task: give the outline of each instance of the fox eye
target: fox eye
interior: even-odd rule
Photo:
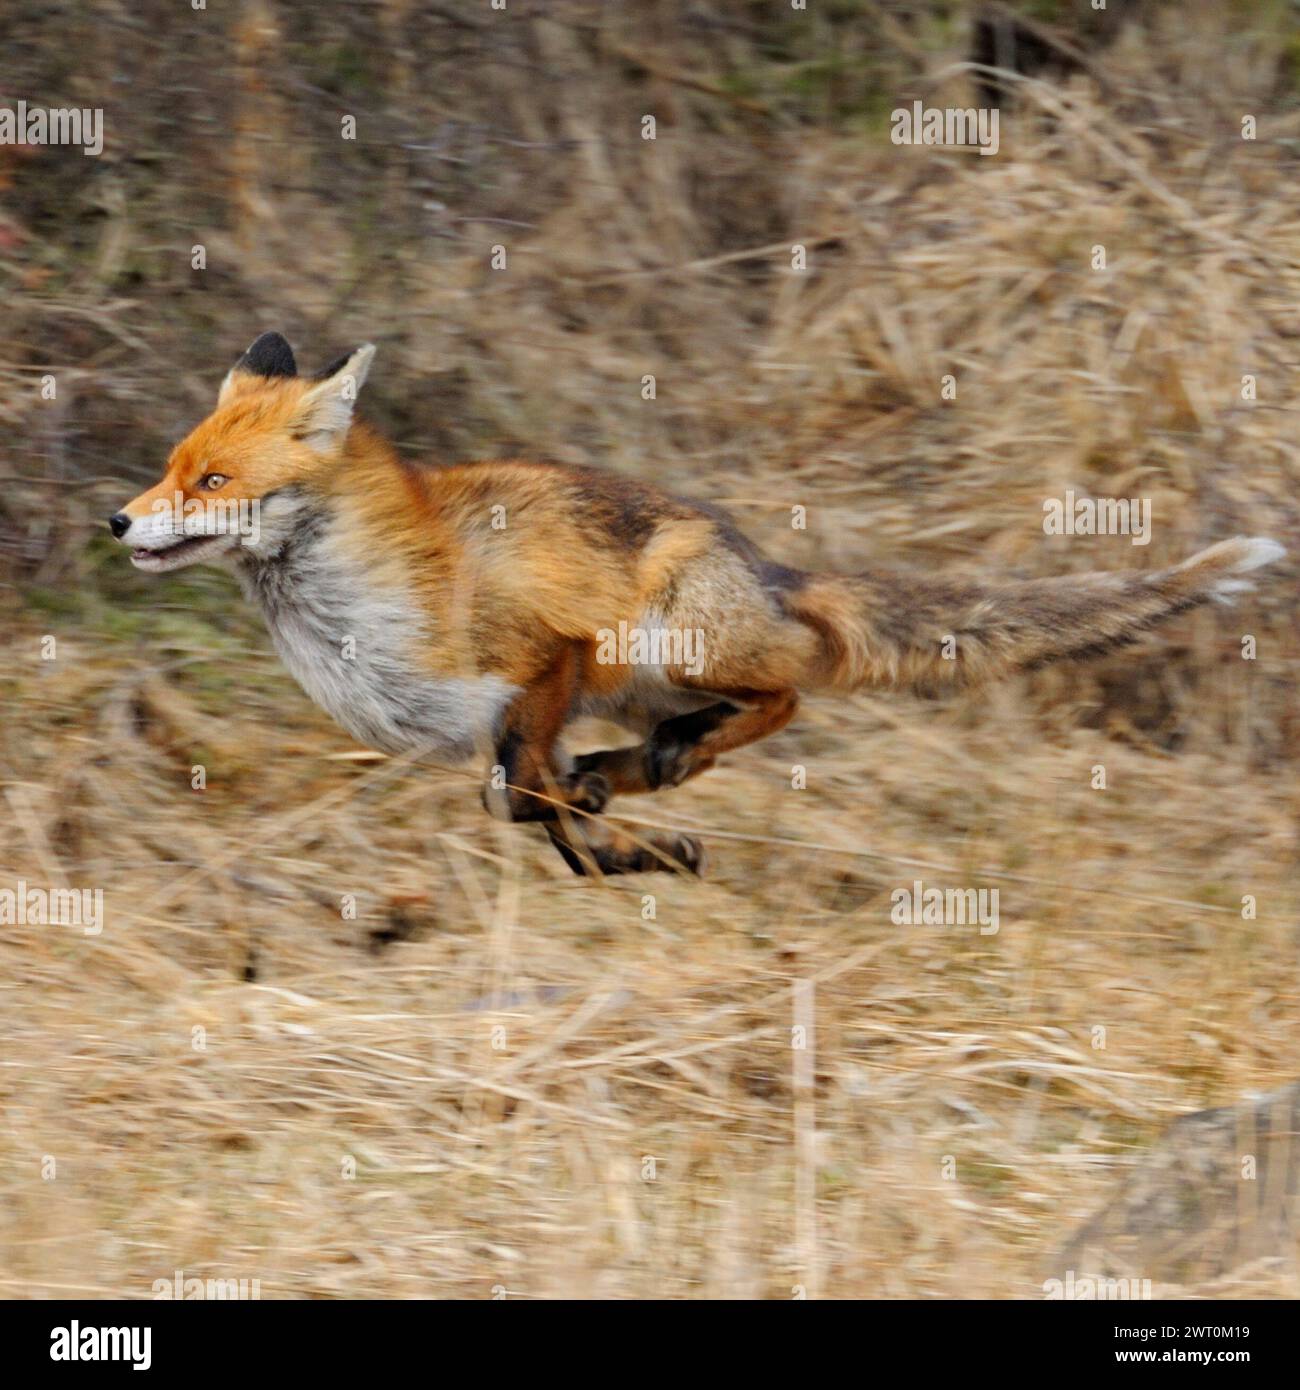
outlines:
[[[197,488],[209,490],[220,488],[229,480],[227,476],[216,472],[206,474],[200,478],[197,484]]]

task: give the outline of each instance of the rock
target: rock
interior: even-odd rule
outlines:
[[[1078,1275],[1143,1277],[1177,1284],[1217,1278],[1246,1263],[1264,1259],[1295,1258],[1297,1243],[1297,1193],[1300,1186],[1300,1085],[1299,1081],[1237,1105],[1196,1112],[1174,1121],[1121,1184],[1114,1199],[1061,1246],[1045,1275],[1062,1280],[1071,1269]]]

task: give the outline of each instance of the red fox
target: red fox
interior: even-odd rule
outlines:
[[[1052,579],[982,581],[874,570],[853,574],[807,573],[770,561],[719,511],[639,482],[579,467],[505,460],[428,468],[404,460],[353,413],[375,351],[366,343],[312,377],[300,376],[286,339],[268,332],[254,342],[225,377],[214,412],[172,451],[163,480],[108,520],[137,567],[155,574],[202,562],[234,566],[248,595],[260,605],[279,655],[308,694],[359,740],[388,751],[468,758],[478,746],[496,750],[483,801],[496,817],[541,822],[574,872],[612,874],[666,868],[702,872],[700,842],[674,833],[626,834],[598,818],[614,795],[676,786],[712,767],[721,755],[782,729],[796,713],[799,690],[942,687],[1118,648],[1172,615],[1250,587],[1242,576],[1285,553],[1270,539],[1227,539],[1170,568],[1146,572],[1098,572]],[[585,713],[609,718],[642,737],[639,745],[569,758],[559,744],[566,725]]]

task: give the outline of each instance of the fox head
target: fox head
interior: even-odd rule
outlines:
[[[311,377],[299,377],[291,345],[278,333],[263,333],[237,361],[222,383],[214,411],[171,451],[163,479],[108,519],[112,534],[130,548],[132,563],[153,574],[245,553],[254,556],[272,554],[282,544],[313,486],[334,471],[351,425],[356,397],[366,378],[375,349],[366,343]]]

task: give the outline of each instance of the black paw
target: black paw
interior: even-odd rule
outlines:
[[[720,703],[699,711],[664,721],[655,728],[646,744],[645,769],[647,783],[653,789],[677,786],[693,774],[713,765],[713,758],[707,756],[700,746],[702,740],[725,720],[737,712],[736,707],[727,703]]]
[[[693,745],[682,742],[670,735],[663,737],[657,729],[646,745],[645,773],[648,786],[655,790],[665,787],[675,787],[685,780],[691,769],[691,757]]]
[[[560,784],[569,805],[578,810],[591,814],[599,814],[606,808],[611,796],[611,787],[608,779],[599,772],[580,770],[571,773],[562,779]]]
[[[655,849],[639,846],[630,850],[615,850],[606,846],[583,846],[581,851],[565,839],[559,828],[548,827],[549,837],[571,870],[579,876],[609,876],[660,871],[683,872],[702,878],[707,868],[707,858],[702,842],[690,836],[675,836],[671,841],[659,843]]]
[[[707,856],[703,843],[693,837],[678,836],[672,854],[682,869],[700,878],[704,877],[708,866]]]

